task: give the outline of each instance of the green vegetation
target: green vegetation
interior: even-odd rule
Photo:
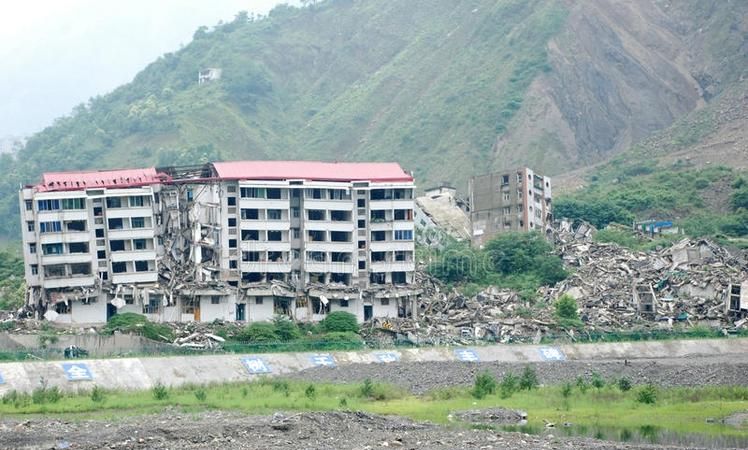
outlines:
[[[138,334],[153,340],[165,342],[172,342],[174,339],[174,333],[168,325],[151,322],[143,315],[132,313],[123,313],[115,315],[110,319],[102,330],[102,334],[112,334],[116,331],[124,333],[131,333]]]
[[[476,377],[473,388],[471,391],[472,396],[478,399],[482,399],[489,395],[495,394],[497,387],[497,382],[495,377],[489,372],[485,371],[478,374]]]
[[[448,283],[466,283],[467,292],[476,292],[480,286],[493,285],[516,289],[527,297],[532,297],[540,285],[551,285],[566,278],[567,274],[559,257],[553,254],[553,248],[542,235],[536,232],[526,233],[501,233],[486,244],[483,250],[472,248],[466,243],[452,242],[439,252],[435,261],[430,264],[427,269],[430,274]]]
[[[663,429],[685,433],[721,434],[748,437],[748,430],[706,423],[706,418],[720,418],[748,408],[748,387],[734,387],[657,388],[655,403],[640,403],[637,396],[646,386],[624,393],[611,382],[599,389],[583,391],[569,384],[517,391],[512,396],[503,398],[500,390],[477,399],[473,394],[474,387],[446,388],[421,396],[414,396],[400,389],[375,383],[353,384],[313,384],[285,380],[266,379],[255,382],[204,386],[165,387],[157,397],[155,389],[144,391],[106,391],[102,401],[94,401],[90,392],[66,393],[34,403],[30,395],[13,391],[6,393],[0,401],[0,414],[91,414],[96,416],[116,414],[134,414],[156,412],[168,407],[179,407],[189,411],[212,409],[238,410],[253,414],[271,414],[277,411],[335,410],[341,408],[385,414],[394,414],[446,424],[454,411],[495,407],[526,410],[531,426],[543,426],[543,420],[606,427],[638,427],[656,424]]]
[[[652,384],[648,384],[640,389],[637,393],[637,397],[636,398],[637,402],[645,404],[652,404],[656,403],[657,397],[657,388]]]
[[[344,311],[335,311],[330,313],[321,321],[320,325],[323,330],[332,333],[357,333],[359,329],[358,323],[355,315]]]
[[[577,328],[583,325],[579,317],[578,310],[578,306],[575,299],[571,296],[567,294],[563,294],[554,304],[554,313],[560,327],[565,328]]]
[[[25,298],[24,267],[22,258],[5,251],[0,251],[0,310],[16,310],[24,305]]]

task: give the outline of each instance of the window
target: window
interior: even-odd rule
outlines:
[[[370,195],[371,200],[380,200],[391,199],[392,197],[392,192],[391,190],[383,189],[375,189],[371,190]]]
[[[62,199],[62,208],[65,210],[80,210],[85,209],[86,205],[86,198],[74,198],[70,199]]]
[[[104,250],[98,250],[97,253],[97,259],[106,259],[106,251]]]
[[[241,209],[241,218],[244,220],[255,220],[259,219],[259,210],[257,209]]]
[[[159,294],[150,294],[148,298],[148,303],[143,305],[143,314],[156,314],[159,312],[163,299],[163,297]]]
[[[238,264],[237,260],[230,260],[229,263],[229,269],[236,269],[238,268]]]
[[[281,199],[281,189],[279,188],[268,188],[266,191],[267,197],[265,198],[270,199]]]
[[[114,252],[121,251],[125,251],[125,241],[123,240],[114,240],[110,241],[110,251]]]
[[[308,210],[307,215],[308,213],[308,219],[311,221],[324,221],[325,219],[326,214],[324,210]]]
[[[144,217],[132,217],[131,220],[131,228],[145,228],[146,224],[146,218]]]
[[[331,255],[331,261],[334,262],[350,262],[351,258],[351,253],[343,252],[332,252]]]
[[[359,270],[365,270],[366,268],[366,262],[365,260],[362,260],[358,261],[358,266]]]
[[[94,207],[94,215],[95,217],[99,217],[103,215],[103,211],[102,207],[98,206],[100,207]]]
[[[39,211],[43,211],[60,210],[60,203],[58,199],[48,199],[46,200],[38,200],[37,203]]]
[[[67,221],[65,222],[65,226],[67,231],[86,231],[86,221],[84,220],[75,220],[71,221]]]
[[[300,208],[298,207],[292,207],[291,209],[293,218],[299,218],[300,216]]]
[[[371,273],[370,276],[370,282],[373,284],[384,284],[386,281],[386,274],[381,272],[377,272],[379,273]]]
[[[340,302],[340,307],[343,308],[347,308],[349,305],[349,301],[344,299],[341,299]]]
[[[149,269],[149,265],[148,261],[144,261],[142,260],[140,261],[135,261],[134,263],[136,272],[147,272]]]
[[[345,189],[331,189],[327,192],[329,192],[329,198],[332,200],[345,200],[349,198]]]
[[[69,253],[74,254],[78,254],[82,253],[84,254],[89,252],[89,246],[88,242],[75,242],[69,244]]]
[[[504,185],[508,185],[509,183],[509,175],[502,175],[502,180],[501,184]]]
[[[123,297],[124,300],[126,305],[133,305],[134,303],[134,298],[132,294],[124,294]]]
[[[62,277],[66,276],[65,266],[61,264],[51,265],[44,266],[44,273],[45,277],[51,278],[58,277]]]
[[[36,254],[37,250],[37,246],[36,243],[30,243],[29,246],[29,253],[34,254]]]
[[[505,207],[504,206],[502,211],[504,215],[510,215],[511,213],[511,207],[509,206]]]
[[[282,211],[279,209],[268,209],[267,212],[267,220],[271,220],[275,221],[283,219],[282,218]]]
[[[147,240],[145,239],[134,239],[133,242],[133,246],[135,250],[146,250],[147,248]]]
[[[229,244],[229,248],[237,248],[237,240],[235,239],[229,239],[228,244]]]
[[[234,196],[230,196],[232,197],[227,197],[227,202],[228,206],[236,206],[236,197]]]
[[[284,262],[283,252],[279,251],[270,251],[269,250],[267,259],[271,262]]]
[[[331,220],[334,221],[350,221],[351,219],[350,212],[346,211],[342,211],[334,210],[332,211],[331,212]]]
[[[394,220],[399,221],[408,220],[412,220],[412,210],[408,209],[396,209],[394,212]]]
[[[259,230],[241,230],[241,239],[247,241],[255,241],[259,240]]]
[[[412,197],[412,190],[410,189],[394,189],[393,192],[393,198],[396,199],[411,199]]]
[[[394,239],[397,240],[412,240],[413,238],[413,231],[411,230],[395,230],[394,235]]]
[[[299,239],[300,237],[300,228],[292,228],[292,238],[295,239]]]
[[[52,221],[50,222],[40,222],[40,233],[46,233],[61,232],[62,230],[61,221]]]
[[[29,211],[33,209],[33,201],[31,200],[25,200],[25,208],[28,212]]]
[[[127,271],[126,262],[112,262],[112,272],[115,273],[124,273]]]
[[[371,240],[374,241],[383,241],[387,238],[386,237],[385,231],[373,231],[371,234]]]
[[[374,222],[381,222],[385,221],[386,214],[385,210],[371,210],[370,215],[371,221]]]
[[[236,218],[228,218],[228,227],[236,227],[237,223],[237,222]]]
[[[129,206],[132,207],[142,207],[146,205],[147,205],[147,203],[145,199],[145,196],[130,196],[129,199]]]
[[[400,251],[395,251],[395,261],[409,261],[411,260],[410,256],[410,252],[406,251],[402,251],[398,250]]]
[[[123,223],[123,219],[121,218],[110,218],[112,219],[108,219],[108,228],[111,230],[122,229],[124,228]]]
[[[215,296],[211,296],[211,303],[212,305],[216,305],[220,304],[220,296],[219,296],[213,295]]]
[[[397,284],[405,284],[407,283],[406,274],[405,272],[392,272],[391,276],[392,278],[392,283]]]
[[[95,237],[98,238],[103,238],[104,236],[104,230],[102,229],[96,229],[95,232]]]
[[[371,254],[371,258],[372,262],[382,262],[386,260],[386,252],[372,252]]]
[[[235,185],[228,185],[227,188],[227,192],[231,193],[235,193],[237,190],[237,186]]]
[[[263,303],[263,297],[255,297],[255,304],[258,305],[262,305]]]
[[[366,200],[362,198],[357,200],[357,207],[360,208],[365,208],[366,204]]]
[[[330,234],[330,240],[333,242],[351,242],[350,233],[346,232],[336,231],[331,231]]]
[[[305,190],[305,197],[311,199],[323,199],[324,197],[323,192],[325,192],[321,189],[314,189],[310,188]]]
[[[63,253],[63,244],[61,243],[53,243],[51,244],[43,244],[42,246],[42,250],[44,255],[59,255]]]
[[[70,267],[71,271],[71,275],[91,275],[91,263],[77,263],[75,264],[71,264]]]
[[[106,204],[107,208],[121,208],[122,206],[122,198],[120,197],[108,197],[106,200]]]
[[[507,192],[506,192],[502,194],[502,198],[505,202],[510,200],[510,194]]]
[[[282,231],[274,230],[268,230],[267,233],[267,240],[270,241],[282,241]]]
[[[389,306],[390,302],[390,299],[386,298],[381,298],[380,301],[381,306]]]
[[[38,265],[36,264],[32,264],[31,266],[30,264],[31,274],[34,275],[38,275]]]
[[[317,242],[322,242],[326,240],[326,235],[325,231],[317,230],[310,230],[308,235],[309,237],[308,241]]]
[[[320,262],[325,262],[326,260],[326,254],[325,252],[315,251],[310,251],[308,252],[307,253],[307,261]]]
[[[365,228],[366,226],[366,221],[362,219],[360,221],[359,219],[357,224],[358,228]]]
[[[265,188],[261,188],[247,187],[249,188],[242,187],[240,190],[240,194],[242,198],[265,198]]]
[[[31,232],[35,231],[35,222],[31,221],[27,221],[26,223],[27,227],[27,231]]]
[[[254,251],[244,251],[246,252],[242,252],[242,261],[247,262],[256,262],[260,261],[260,252]]]

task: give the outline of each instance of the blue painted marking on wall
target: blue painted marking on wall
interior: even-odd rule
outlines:
[[[93,376],[91,371],[87,364],[83,363],[62,363],[62,368],[68,380],[69,381],[73,381],[92,380]]]
[[[0,374],[0,385],[5,384],[5,381],[3,376],[1,372]]]
[[[455,355],[459,360],[469,362],[476,362],[480,361],[478,354],[472,349],[457,349],[453,351]]]
[[[376,352],[375,356],[378,362],[382,363],[386,363],[397,362],[400,360],[400,354],[393,352]]]
[[[557,347],[542,347],[538,349],[540,354],[541,358],[546,361],[565,361],[566,357],[564,353]]]
[[[336,367],[336,362],[333,356],[329,354],[321,354],[317,355],[310,356],[310,360],[314,366]]]
[[[260,374],[271,373],[272,371],[271,367],[261,358],[256,356],[251,356],[242,358],[242,363],[250,374]]]

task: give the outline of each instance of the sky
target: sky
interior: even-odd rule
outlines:
[[[12,0],[4,3],[0,17],[0,137],[28,135],[52,124],[55,118],[68,114],[73,107],[96,95],[104,94],[129,81],[148,64],[164,53],[174,51],[187,44],[195,30],[202,25],[213,26],[221,20],[228,21],[240,10],[264,14],[278,3],[296,3],[288,0]]]

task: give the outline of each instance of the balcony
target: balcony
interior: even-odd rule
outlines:
[[[287,273],[291,272],[292,261],[281,261],[277,262],[269,261],[262,261],[250,262],[242,261],[240,264],[242,272],[275,273]]]
[[[307,230],[332,231],[336,231],[353,232],[355,228],[355,224],[351,221],[326,221],[304,220],[304,228]]]
[[[151,260],[156,260],[156,252],[152,249],[148,249],[146,250],[130,250],[110,252],[110,260],[113,262]]]
[[[354,207],[354,203],[351,199],[341,200],[334,200],[316,199],[304,198],[304,209],[336,210],[353,211]]]
[[[393,262],[386,261],[376,262],[372,262],[369,269],[373,272],[409,272],[415,270],[415,262],[411,260],[412,261],[391,261]]]
[[[304,248],[309,251],[336,252],[351,252],[355,250],[356,244],[355,242],[345,242],[323,241],[306,241],[304,244]]]
[[[122,273],[112,274],[111,279],[114,284],[142,283],[147,283],[156,282],[158,278],[158,272],[128,272],[126,273]]]
[[[290,210],[290,204],[289,199],[275,199],[253,198],[238,198],[239,208],[254,209],[275,209]]]
[[[240,247],[242,251],[290,251],[291,245],[289,241],[241,241]]]
[[[44,265],[69,264],[93,262],[93,257],[91,253],[64,253],[62,254],[53,254],[41,255],[41,263]]]
[[[369,248],[372,252],[385,251],[396,251],[398,250],[413,251],[415,247],[414,241],[370,241],[369,244]]]
[[[66,287],[76,287],[91,286],[95,284],[95,275],[76,275],[74,276],[68,276],[53,278],[44,278],[42,285],[46,289],[52,289]]]
[[[130,229],[112,229],[108,230],[107,234],[108,240],[122,240],[144,238],[146,239],[154,237],[154,228],[132,228]]]

